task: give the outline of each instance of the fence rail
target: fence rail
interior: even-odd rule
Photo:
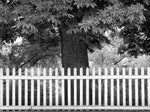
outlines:
[[[150,110],[150,68],[105,68],[91,69],[87,68],[85,72],[81,67],[80,71],[79,73],[75,67],[72,72],[69,67],[66,73],[64,69],[48,69],[44,68],[44,69],[39,68],[35,69],[34,68],[30,69],[23,69],[25,70],[20,69],[16,72],[15,68],[11,69],[8,68],[4,69],[0,68],[0,110],[4,110],[33,109],[146,109]]]

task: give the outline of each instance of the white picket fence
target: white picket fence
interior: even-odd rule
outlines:
[[[81,67],[79,74],[75,68],[72,73],[70,68],[67,73],[65,75],[63,67],[61,70],[55,69],[55,73],[51,68],[47,69],[45,68],[41,70],[40,68],[34,69],[29,69],[31,70],[25,69],[23,72],[20,68],[16,74],[16,69],[7,69],[9,68],[3,69],[1,67],[0,72],[0,110],[13,110],[36,109],[79,109],[121,109],[150,109],[150,68],[107,68],[92,69],[87,68],[85,73]]]

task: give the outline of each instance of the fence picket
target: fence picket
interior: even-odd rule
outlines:
[[[68,106],[71,106],[71,80],[69,78],[68,83]],[[71,76],[71,69],[69,67],[67,70],[67,76]]]
[[[74,106],[77,106],[77,80],[75,78],[74,83]],[[77,68],[74,68],[74,76],[77,76]]]
[[[34,80],[32,78],[31,83],[31,106],[34,106]],[[31,68],[31,75],[33,78],[34,74],[34,68]]]
[[[40,106],[41,99],[39,98],[41,98],[40,95],[40,80],[37,80],[37,106]],[[37,68],[37,76],[40,76],[40,73],[41,69],[39,68]]]
[[[3,105],[3,79],[0,79],[0,99],[1,99],[0,102],[0,109]],[[0,68],[0,78],[3,76],[3,70],[4,69]]]
[[[123,79],[123,106],[126,106],[126,79]],[[122,69],[123,75],[124,77],[126,74],[125,68]]]
[[[52,88],[53,85],[52,84],[52,79],[50,79],[49,82],[49,105],[52,106],[53,104],[53,100],[52,97],[53,99]],[[49,68],[49,76],[52,76],[52,70],[53,69]]]
[[[25,79],[25,106],[28,106],[28,81],[29,80]],[[25,76],[28,76],[28,70],[29,69],[25,68]]]
[[[132,106],[132,79],[129,79],[129,84],[128,82],[129,88],[129,106]],[[129,68],[129,76],[132,76],[132,68]]]
[[[65,104],[65,96],[64,91],[65,93],[64,88],[64,79],[62,79],[62,106],[66,105]],[[64,68],[61,68],[61,76],[64,77]]]
[[[98,82],[98,98],[99,98],[98,102],[99,104],[97,105],[101,106],[101,96],[102,98],[101,93],[101,79],[99,79]],[[101,68],[99,68],[98,70],[98,74],[101,78]]]
[[[145,86],[144,82],[144,79],[141,79],[141,92],[142,102],[142,106],[145,106],[145,91],[144,84]],[[144,68],[142,66],[141,71],[141,75],[144,76]]]
[[[104,97],[105,103],[104,101],[104,106],[107,106],[108,104],[108,80],[107,79],[103,80],[105,81],[104,84]],[[108,74],[108,69],[106,67],[104,71],[105,71],[105,74],[103,75],[107,76]]]
[[[18,101],[19,99],[18,104],[20,107],[22,104],[22,81],[23,80],[19,79],[18,84],[18,92],[19,98]],[[22,71],[20,67],[18,71],[18,76],[21,77],[22,73],[21,74]]]
[[[111,106],[114,106],[114,79],[111,79]],[[114,76],[114,68],[112,66],[111,71],[111,76]]]
[[[150,106],[150,67],[148,67],[147,70],[147,74],[149,78],[148,79],[148,87],[147,85],[148,93],[148,106]]]
[[[93,83],[92,86],[93,84],[92,89],[93,89],[92,92],[92,103],[94,107],[95,103],[95,79],[92,80]],[[92,75],[94,78],[95,74],[95,68],[93,68],[92,71]]]
[[[83,81],[84,80],[80,79],[80,106],[83,106]],[[80,68],[80,75],[82,78],[83,74],[83,68]]]
[[[10,94],[10,90],[9,92],[10,87],[9,83],[9,79],[6,79],[6,106],[9,106]],[[9,68],[6,68],[6,76],[9,76]]]
[[[120,106],[120,81],[121,80],[117,79],[117,106]],[[117,75],[118,77],[120,75],[119,71],[120,72],[119,68],[117,68]]]
[[[138,96],[138,79],[135,79],[135,106],[138,106],[138,99],[139,101]],[[135,68],[135,76],[138,76],[138,68]]]
[[[86,106],[90,105],[89,104],[89,79],[86,79]],[[89,74],[89,68],[86,68],[86,75],[88,78]]]
[[[55,104],[57,107],[59,102],[58,93],[59,84],[58,86],[58,80],[58,79],[54,81],[56,81],[55,84]],[[58,76],[58,68],[56,68],[55,71],[55,76]]]
[[[46,106],[46,87],[47,89],[46,84],[46,79],[44,79],[43,82],[43,106]],[[43,71],[43,76],[46,76],[46,68],[44,68]]]
[[[12,84],[12,105],[15,106],[16,104],[15,100],[16,102],[16,83],[15,85],[16,81],[17,80],[13,79]],[[16,72],[15,73],[16,69],[14,67],[12,70],[12,75],[15,76]]]

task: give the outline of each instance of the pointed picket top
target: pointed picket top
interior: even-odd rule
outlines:
[[[132,67],[129,67],[128,71],[129,69],[129,74],[131,77],[132,73]]]
[[[14,66],[12,69],[12,76],[15,76],[16,74],[16,68]]]
[[[11,75],[8,73],[10,72],[9,68],[6,68],[6,76],[7,76]]]
[[[0,68],[0,76],[3,76],[3,68]]]
[[[22,74],[22,69],[20,67],[18,70],[18,75],[21,76]],[[34,71],[33,70],[33,72],[34,72]]]
[[[86,68],[86,76],[89,76],[90,74],[90,68]]]
[[[53,72],[52,68],[49,68],[49,76],[52,76]]]
[[[141,75],[144,76],[144,67],[141,67]]]
[[[28,68],[25,68],[25,72],[24,70],[25,76],[28,76]]]
[[[43,68],[43,76],[46,76],[47,75],[46,70],[47,72],[46,68]]]
[[[98,68],[98,75],[101,76],[102,74],[102,68]]]
[[[96,72],[96,69],[94,68],[92,68],[92,76],[95,76]]]
[[[112,66],[110,69],[110,75],[113,76],[114,74],[114,68]]]
[[[77,76],[77,68],[75,68],[73,69],[74,73],[73,72],[74,76]]]
[[[61,69],[61,76],[64,76],[64,68],[63,67],[59,68]]]
[[[71,68],[67,68],[67,76],[71,76]]]
[[[104,69],[105,74],[104,72],[105,77],[106,76],[108,75],[108,68],[106,66]]]
[[[83,76],[83,68],[80,68],[80,76]]]
[[[136,67],[134,68],[135,72],[135,76],[139,75],[138,74],[138,67]]]
[[[118,66],[116,69],[116,75],[120,75],[120,70]]]
[[[126,70],[123,66],[122,71],[122,75],[125,76],[126,74]]]

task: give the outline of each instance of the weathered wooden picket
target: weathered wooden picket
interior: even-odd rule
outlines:
[[[20,68],[17,72],[14,68],[9,70],[8,68],[4,69],[0,68],[0,110],[14,110],[22,109],[20,110],[29,109],[72,109],[150,109],[150,68],[109,68],[89,69],[88,67],[84,73],[82,67],[78,73],[76,68],[71,73],[71,69],[68,68],[68,71],[66,75],[63,69],[55,69],[54,72],[51,68],[49,69],[43,68],[45,69],[36,68],[38,69],[29,69],[31,70],[26,69],[22,70]]]

